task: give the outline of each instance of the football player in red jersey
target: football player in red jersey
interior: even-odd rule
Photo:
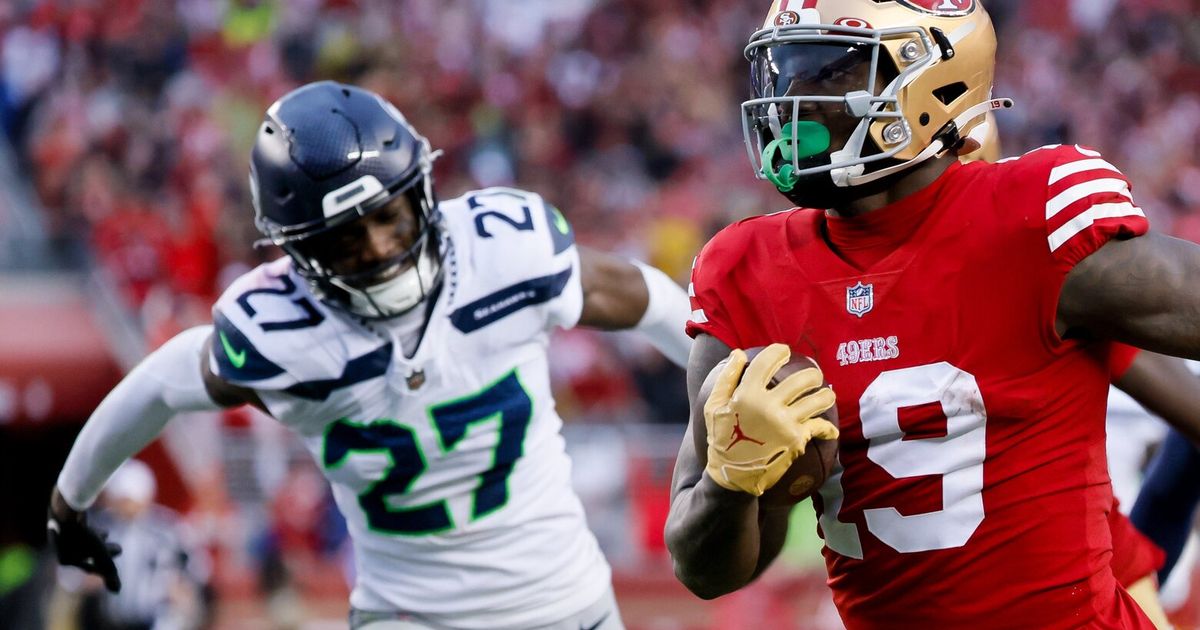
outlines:
[[[756,98],[743,105],[747,142],[757,169],[800,209],[743,221],[724,230],[705,247],[693,270],[689,391],[711,427],[735,417],[746,435],[766,444],[690,435],[680,449],[666,534],[679,579],[700,597],[715,597],[746,585],[774,559],[786,531],[786,510],[760,510],[757,497],[779,479],[810,438],[839,438],[839,466],[820,490],[818,501],[830,585],[847,628],[1149,628],[1153,626],[1113,577],[1104,430],[1107,338],[1187,357],[1200,357],[1200,247],[1151,232],[1124,176],[1097,152],[1076,146],[1047,147],[999,164],[957,163],[987,113],[1012,102],[991,97],[996,39],[988,16],[975,0],[778,0],[747,48]],[[814,358],[837,393],[838,427],[818,417],[831,398],[819,374],[810,374],[781,394],[766,387],[790,351]],[[728,355],[707,400],[696,400],[702,381]],[[779,343],[748,364],[740,349]]]

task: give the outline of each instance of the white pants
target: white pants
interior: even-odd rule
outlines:
[[[625,630],[611,587],[601,598],[580,612],[554,623],[527,630]],[[350,626],[352,630],[455,630],[423,619],[419,615],[395,612],[377,612],[352,609],[350,613]]]

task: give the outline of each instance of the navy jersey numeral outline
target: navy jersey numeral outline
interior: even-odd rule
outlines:
[[[318,326],[324,321],[325,317],[307,297],[301,296],[291,302],[304,312],[304,316],[299,319],[279,322],[269,322],[257,323],[264,332],[302,329]],[[255,295],[263,294],[290,297],[296,292],[297,287],[294,281],[287,275],[271,277],[275,280],[279,280],[283,284],[283,288],[266,287],[249,290],[237,298],[237,302],[247,316],[253,320],[257,312],[250,303],[250,298]]]
[[[338,470],[353,453],[385,453],[389,459],[381,477],[359,493],[358,500],[371,530],[384,535],[420,536],[433,535],[455,528],[446,500],[400,508],[390,506],[398,496],[408,493],[417,478],[429,467],[415,430],[396,420],[382,419],[367,423],[357,423],[347,419],[341,419],[327,427],[323,442],[321,462],[327,471]],[[444,456],[453,451],[474,424],[497,420],[499,435],[490,467],[479,473],[480,482],[472,494],[471,521],[480,519],[503,508],[510,498],[508,480],[516,463],[524,454],[524,442],[533,414],[533,401],[515,369],[476,393],[428,407],[427,416],[436,433],[440,454]]]

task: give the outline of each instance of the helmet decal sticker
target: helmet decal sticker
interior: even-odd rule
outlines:
[[[812,24],[820,23],[820,15],[816,8],[818,0],[780,0],[777,13],[772,21],[775,26],[780,27],[811,23]]]
[[[800,16],[794,11],[784,11],[777,14],[773,23],[777,26],[788,26],[800,23]]]
[[[836,25],[851,28],[860,28],[871,29],[873,28],[869,22],[860,18],[852,17],[841,17],[833,23]]]
[[[977,0],[895,0],[901,4],[915,10],[940,16],[953,17],[964,16],[973,12],[977,5]]]

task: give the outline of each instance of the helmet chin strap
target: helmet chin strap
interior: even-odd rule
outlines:
[[[850,161],[858,158],[862,153],[870,126],[873,121],[871,118],[864,118],[856,128],[842,150],[831,153],[830,157],[832,163]],[[858,164],[853,166],[833,169],[830,174],[836,186],[842,188],[851,186],[850,180],[854,177],[861,176],[865,170],[865,164]]]
[[[347,292],[351,311],[357,314],[372,317],[393,317],[410,311],[424,300],[430,292],[440,269],[440,263],[432,253],[427,245],[417,257],[416,264],[389,280],[369,287],[361,288],[352,287],[335,279],[330,279],[335,285]]]
[[[938,137],[923,151],[911,160],[867,174],[863,174],[863,165],[845,169],[837,169],[831,173],[835,184],[840,187],[863,185],[903,171],[924,162],[951,148],[945,145],[945,139]],[[978,104],[966,110],[952,121],[956,128],[961,129],[973,120],[992,111],[1014,107],[1014,100],[1007,98],[996,98]],[[836,160],[841,151],[834,154]],[[844,171],[840,177],[838,171]],[[857,173],[850,172],[857,169]],[[858,135],[857,129],[854,136]],[[849,142],[846,149],[850,148]],[[853,136],[851,142],[855,141]]]

